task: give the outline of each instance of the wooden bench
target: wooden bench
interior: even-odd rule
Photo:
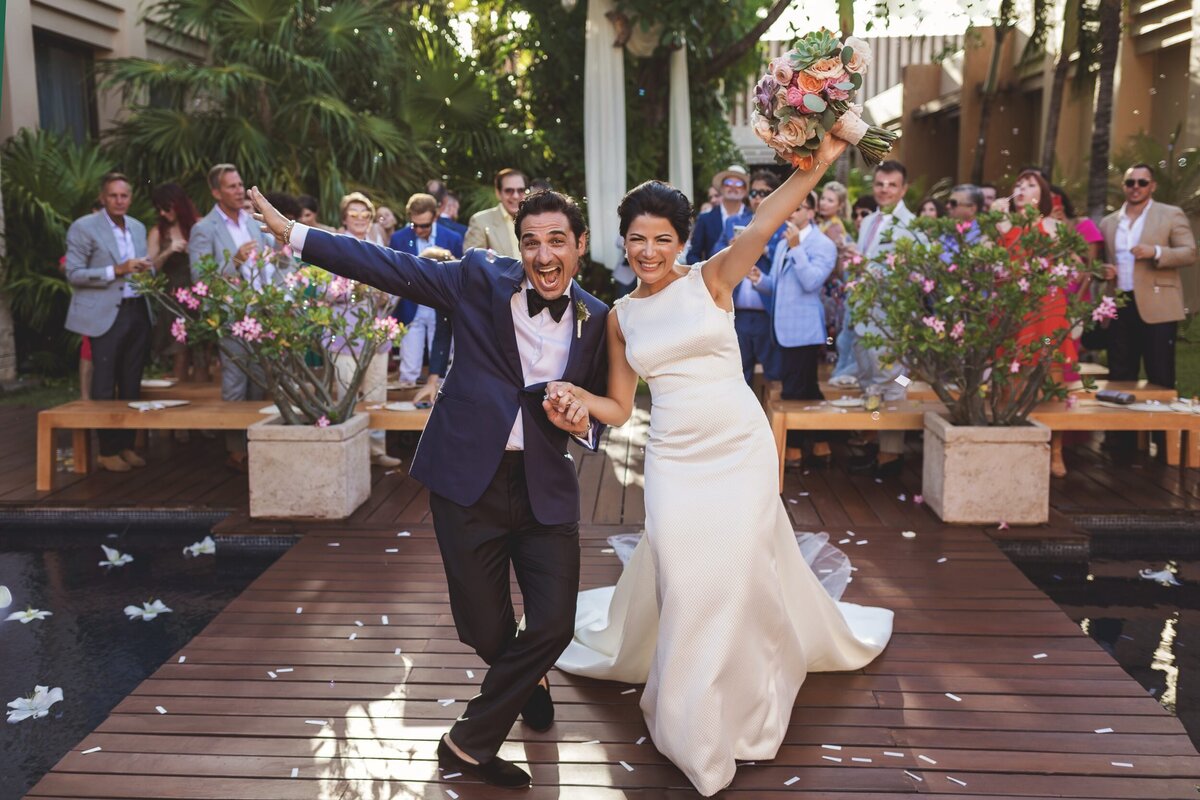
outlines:
[[[260,412],[270,401],[225,402],[218,400],[199,400],[180,406],[148,411],[140,411],[130,407],[126,401],[76,401],[41,411],[38,415],[36,487],[38,491],[48,491],[53,487],[54,464],[54,431],[64,429],[73,431],[74,469],[76,473],[87,473],[91,467],[90,431],[94,429],[145,430],[168,430],[191,429],[214,430],[242,430],[270,416]],[[370,414],[370,428],[379,430],[422,431],[429,417],[430,410],[391,411],[374,404],[359,404],[357,411]]]
[[[1097,402],[1091,398],[1083,398],[1068,410],[1066,402],[1051,402],[1040,405],[1030,416],[1055,431],[1086,431],[1109,430],[1148,432],[1162,431],[1167,432],[1165,454],[1168,465],[1177,466],[1181,463],[1181,451],[1186,450],[1186,467],[1200,468],[1200,415],[1169,411],[1157,412],[1136,411]],[[884,402],[878,411],[868,412],[862,408],[837,408],[826,402],[807,400],[783,400],[775,398],[769,402],[767,411],[779,456],[781,489],[783,484],[783,464],[787,432],[795,430],[923,430],[925,411],[944,412],[944,406],[936,401],[911,399],[899,402]]]

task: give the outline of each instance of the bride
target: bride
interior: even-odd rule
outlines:
[[[778,455],[763,409],[744,380],[733,322],[733,289],[746,277],[773,233],[802,202],[847,143],[827,135],[811,171],[796,172],[760,205],[752,222],[727,249],[691,269],[675,266],[690,229],[690,203],[681,192],[662,182],[646,182],[626,195],[618,210],[628,261],[640,280],[634,292],[618,301],[606,320],[610,369],[607,397],[561,382],[548,386],[549,402],[564,408],[577,398],[594,418],[615,427],[630,419],[639,375],[648,382],[652,396],[650,430],[645,453],[646,530],[616,586],[580,593],[575,638],[557,664],[561,669],[584,676],[647,684],[640,704],[655,746],[683,771],[703,796],[713,795],[733,781],[737,760],[771,760],[783,742],[795,698],[808,671],[855,670],[879,655],[891,635],[892,611],[836,603],[821,585],[801,553],[777,489]]]

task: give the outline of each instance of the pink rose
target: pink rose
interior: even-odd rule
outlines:
[[[848,81],[848,75],[844,74],[838,77],[826,81],[823,92],[829,100],[848,100],[850,96],[850,92],[846,90],[837,88],[836,84]]]

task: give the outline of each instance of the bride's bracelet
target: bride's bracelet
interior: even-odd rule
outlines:
[[[280,246],[285,246],[289,244],[293,228],[295,224],[295,220],[289,220],[285,227],[282,237],[276,236],[277,241]]]

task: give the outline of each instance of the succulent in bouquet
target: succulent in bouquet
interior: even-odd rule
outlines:
[[[790,50],[772,61],[755,90],[755,106],[752,122],[756,134],[775,151],[779,159],[797,168],[811,169],[821,142],[827,135],[835,135],[854,145],[867,165],[874,166],[883,161],[899,134],[868,124],[861,118],[861,106],[853,103],[872,60],[870,44],[852,35],[843,42],[830,31],[823,29],[798,37]]]

